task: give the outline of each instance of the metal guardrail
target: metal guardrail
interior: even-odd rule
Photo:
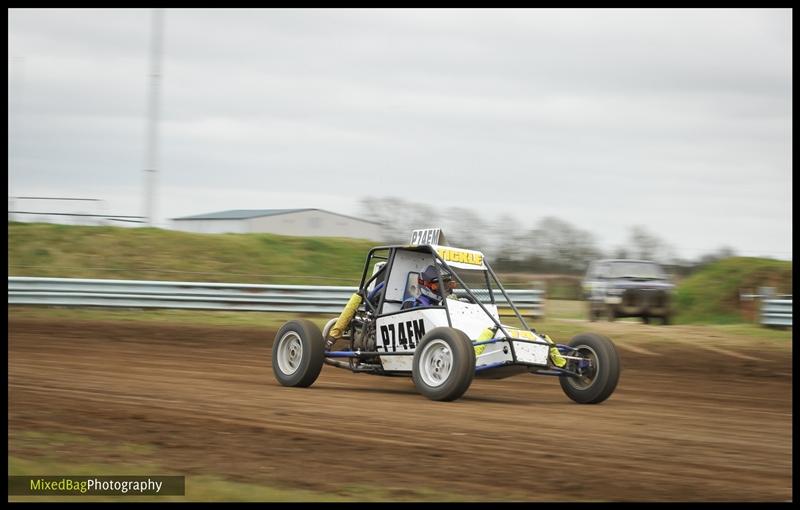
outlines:
[[[792,302],[791,295],[787,298],[762,299],[761,303],[760,320],[760,324],[768,326],[781,326],[792,327]]]
[[[357,287],[335,286],[276,285],[123,280],[20,277],[8,277],[8,304],[59,306],[189,309],[210,310],[284,312],[337,314],[341,311],[352,294],[357,291]],[[528,316],[542,317],[544,296],[542,290],[507,290],[509,295],[521,312]],[[506,300],[495,292],[498,306],[502,309]],[[484,293],[477,289],[475,294],[482,297]]]
[[[760,324],[765,326],[786,327],[792,327],[792,295],[784,294],[777,294],[774,288],[770,287],[759,287],[757,293],[745,293],[740,291],[740,301],[747,301],[760,300],[760,305],[759,320]]]

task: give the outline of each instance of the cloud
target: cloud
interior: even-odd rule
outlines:
[[[492,218],[509,211],[528,227],[546,214],[564,218],[609,244],[623,240],[631,224],[650,225],[687,257],[727,244],[744,251],[755,246],[781,254],[791,253],[791,11],[786,9],[625,10],[621,9],[472,10],[166,9],[159,154],[159,219],[236,207],[247,198],[250,207],[315,207],[313,200],[346,214],[355,212],[360,197],[393,195],[444,207],[468,207]],[[142,202],[151,10],[145,9],[11,9],[9,25],[9,179],[15,195],[44,189],[61,193],[102,192],[126,209],[140,208]]]

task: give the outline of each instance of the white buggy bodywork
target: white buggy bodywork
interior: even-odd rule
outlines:
[[[401,310],[402,300],[417,293],[417,276],[427,267],[436,263],[434,255],[411,249],[397,249],[386,282],[383,308],[376,319],[375,340],[376,352],[412,352],[425,333],[436,327],[447,326],[463,331],[471,340],[475,340],[489,328],[495,328],[499,318],[497,305],[488,303],[482,305],[452,298],[444,300],[445,306],[428,307]],[[476,369],[486,366],[514,361],[508,341],[485,344],[476,355]],[[432,248],[446,259],[447,255],[469,259],[474,262],[447,261],[449,266],[465,270],[487,271],[482,262],[483,256],[480,252],[433,245]],[[548,364],[548,345],[525,342],[514,342],[514,349],[517,355],[517,361],[544,366]],[[385,371],[412,371],[412,356],[380,356],[381,363]],[[484,339],[518,336],[520,330],[503,325],[508,335],[498,328],[492,336]],[[534,338],[546,343],[545,339],[533,334]],[[376,267],[375,272],[381,269]]]

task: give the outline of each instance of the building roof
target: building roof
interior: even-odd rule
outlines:
[[[230,210],[218,212],[173,218],[175,220],[199,220],[230,219],[247,219],[288,213],[305,211],[310,209],[260,209],[256,210],[248,209],[246,210]]]
[[[261,209],[231,210],[174,218],[172,220],[235,220],[250,219],[262,217],[310,211],[319,211],[355,220],[379,225],[379,223],[354,217],[344,215],[321,209],[311,208],[302,208],[300,209]]]

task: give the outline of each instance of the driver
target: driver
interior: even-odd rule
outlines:
[[[415,297],[409,297],[403,302],[402,309],[426,306],[436,306],[441,304],[441,300],[439,275],[436,269],[433,265],[429,265],[420,275],[418,279],[419,289],[419,294]],[[441,279],[444,285],[445,293],[447,298],[455,298],[453,291],[456,287],[456,283],[453,279],[451,274],[443,270]]]

